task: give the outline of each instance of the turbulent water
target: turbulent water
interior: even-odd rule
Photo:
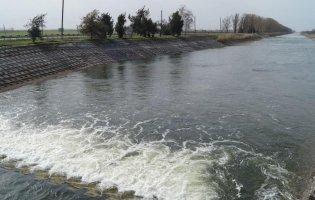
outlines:
[[[0,155],[7,155],[5,161],[18,160],[17,167],[28,166],[33,170],[40,169],[70,177],[81,178],[84,183],[99,182],[98,188],[106,188],[116,185],[120,191],[133,190],[139,195],[148,199],[155,198],[171,200],[178,199],[196,200],[211,199],[295,199],[300,197],[312,173],[315,162],[315,42],[299,35],[293,34],[221,49],[213,49],[172,56],[161,56],[148,61],[128,62],[90,68],[64,77],[27,86],[0,94]],[[63,199],[92,198],[79,191],[68,190],[66,186],[56,185],[34,179],[30,174],[26,176],[0,167],[0,199]]]

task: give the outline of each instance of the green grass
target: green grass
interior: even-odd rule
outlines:
[[[66,38],[62,39],[61,38],[57,39],[51,39],[47,40],[47,39],[42,40],[38,40],[33,43],[32,40],[28,39],[14,40],[0,40],[0,47],[3,46],[26,46],[41,45],[58,44],[75,43],[80,42],[80,43],[89,41],[88,39],[84,38],[74,39],[70,38]]]
[[[46,37],[45,36],[43,40],[39,40],[34,43],[29,39],[9,40],[11,39],[2,40],[0,39],[0,46],[28,46],[33,45],[54,44],[75,43],[80,42],[84,42],[88,41],[96,43],[108,43],[121,40],[123,39],[119,39],[117,35],[113,35],[111,38],[104,40],[100,41],[96,40],[91,41],[88,37],[81,36],[77,38],[78,30],[65,30],[65,35],[64,39],[61,39],[58,30],[45,30],[43,35],[48,35],[52,37]],[[244,34],[222,33],[211,33],[199,32],[197,33],[190,33],[184,34],[178,38],[184,40],[190,38],[207,37],[221,42],[238,41],[247,40],[258,38],[258,35],[248,34]],[[169,36],[164,35],[161,37],[157,34],[153,37],[147,38],[134,34],[132,38],[128,37],[124,38],[124,40],[138,41],[159,41],[175,39],[175,37],[169,35]],[[26,30],[22,31],[14,31],[10,33],[20,35],[26,34]],[[4,33],[0,32],[0,37]],[[74,33],[77,36],[73,36]]]
[[[52,44],[62,44],[67,42],[60,40],[41,41],[37,41],[34,43],[30,40],[15,40],[17,41],[12,40],[10,41],[0,41],[0,46],[31,46],[35,45]]]
[[[9,37],[10,36],[22,36],[27,35],[27,31],[25,30],[17,30],[11,31],[13,30],[7,30],[6,33],[2,30],[0,30],[0,37],[5,36]]]
[[[58,33],[57,30],[49,30],[44,32],[44,34],[53,36],[51,38],[47,37],[42,40],[38,40],[34,43],[29,39],[6,39],[4,40],[0,38],[0,46],[28,46],[32,45],[49,44],[58,44],[74,42],[80,42],[91,41],[88,37],[80,36],[80,37],[68,35],[69,34],[77,34],[76,30],[71,30],[65,31],[65,35],[64,39],[59,38],[61,36],[53,33]],[[149,40],[164,40],[174,38],[173,36],[164,36],[160,37],[157,35],[153,38],[147,38],[136,35],[132,35],[134,36],[131,38],[127,37],[123,39],[126,40],[140,41]],[[102,41],[94,40],[93,41],[93,42],[98,43],[106,43],[115,41],[120,40],[117,35],[112,35],[112,37]],[[15,31],[14,33],[18,35],[20,35],[26,32],[21,31]],[[1,33],[0,36],[1,38]]]
[[[0,40],[0,46],[23,46],[32,45],[32,41],[28,39],[26,40]]]
[[[27,30],[6,30],[6,34],[3,30],[0,30],[0,37],[7,35],[5,36],[7,37],[11,37],[23,36],[27,36]],[[47,35],[59,35],[61,34],[59,30],[44,30],[44,36]],[[71,29],[65,29],[64,32],[65,35],[72,34],[70,35],[77,34],[75,35],[80,34],[77,30]]]

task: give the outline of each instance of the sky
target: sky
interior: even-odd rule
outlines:
[[[76,28],[83,16],[92,10],[97,9],[102,12],[108,12],[116,19],[120,13],[134,14],[138,8],[145,6],[150,9],[152,19],[157,22],[160,18],[160,13],[163,9],[164,20],[173,12],[177,10],[180,6],[184,5],[192,11],[196,17],[196,21],[197,29],[219,29],[219,19],[236,13],[254,13],[266,17],[270,17],[275,19],[281,23],[297,31],[308,30],[315,29],[315,0],[65,0],[65,28]],[[25,25],[29,19],[38,14],[47,13],[47,20],[46,29],[55,29],[61,26],[61,0],[0,0],[0,29],[4,26],[8,29],[12,28],[16,29],[25,29]]]

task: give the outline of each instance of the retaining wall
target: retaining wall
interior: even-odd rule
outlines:
[[[121,61],[145,59],[153,57],[157,55],[170,54],[175,54],[210,48],[222,47],[222,44],[208,38],[193,38],[184,40],[180,39],[167,40],[129,41],[117,41],[105,44],[83,43],[56,45],[45,45],[18,47],[0,47],[0,91],[4,91],[13,86],[17,85],[21,85],[27,82],[56,74],[60,72],[94,66],[107,64]]]

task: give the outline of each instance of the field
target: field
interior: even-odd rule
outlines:
[[[6,32],[5,32],[2,30],[0,30],[0,37],[1,37],[5,36],[10,38],[11,37],[23,37],[27,36],[27,30],[6,30]],[[59,30],[44,30],[44,36],[47,35],[59,35],[61,34]],[[64,32],[65,35],[71,35],[75,34],[76,35],[80,33],[76,30],[72,29],[65,29]]]
[[[27,30],[8,30],[5,32],[2,30],[0,30],[0,46],[23,46],[30,45],[45,44],[64,43],[78,41],[82,41],[86,39],[87,38],[80,34],[77,30],[71,29],[65,29],[64,34],[64,39],[61,39],[61,33],[57,29],[55,30],[44,30],[44,36],[43,40],[38,40],[38,41],[34,43],[29,39],[28,35]]]

